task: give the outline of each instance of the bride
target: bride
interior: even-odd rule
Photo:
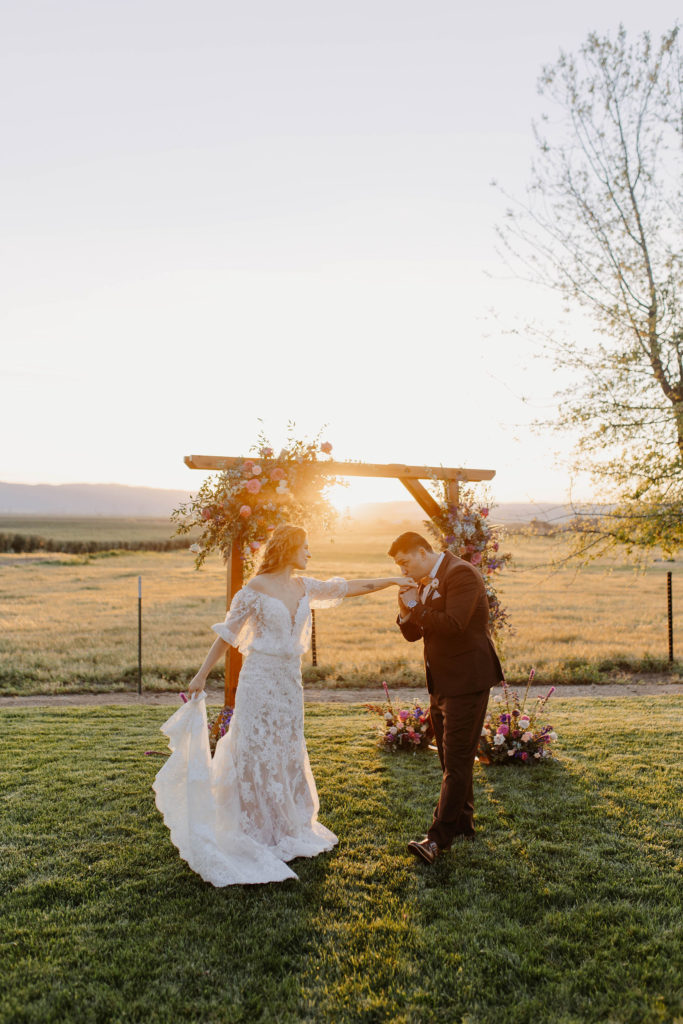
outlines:
[[[298,878],[286,863],[298,857],[313,857],[338,843],[335,834],[317,821],[319,803],[304,740],[300,657],[308,648],[311,632],[311,609],[334,607],[345,598],[373,593],[393,585],[405,587],[406,577],[346,581],[338,577],[324,582],[298,574],[311,558],[304,529],[286,524],[277,528],[268,543],[258,573],[234,597],[224,622],[211,627],[218,635],[189,688],[191,699],[160,727],[169,738],[172,753],[153,781],[157,805],[183,860],[206,881],[216,886],[270,882]],[[214,759],[210,755],[204,689],[209,672],[230,645],[238,648],[244,655],[230,731],[217,742]]]

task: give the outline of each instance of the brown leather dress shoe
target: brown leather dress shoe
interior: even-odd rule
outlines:
[[[414,840],[408,843],[407,850],[415,856],[429,864],[433,864],[440,852],[439,845],[425,836],[425,839],[421,841]]]

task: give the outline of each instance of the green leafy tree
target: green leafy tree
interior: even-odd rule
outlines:
[[[601,508],[578,518],[578,553],[587,559],[619,543],[634,551],[660,544],[668,553],[683,545],[683,324],[681,302],[683,270],[683,77],[678,25],[654,45],[647,32],[630,44],[622,26],[614,39],[591,34],[576,55],[562,53],[554,65],[544,68],[538,86],[548,109],[535,131],[537,150],[526,198],[514,201],[499,231],[511,261],[531,279],[559,292],[568,310],[580,307],[594,325],[594,338],[586,344],[544,331],[544,348],[567,383],[557,394],[558,412],[549,426],[578,433],[573,468],[591,473]]]

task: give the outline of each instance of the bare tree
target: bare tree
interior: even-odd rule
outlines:
[[[579,553],[588,558],[619,542],[631,549],[660,545],[669,552],[683,545],[683,324],[681,302],[683,271],[683,70],[677,25],[654,46],[647,32],[630,45],[622,26],[614,39],[591,34],[576,56],[562,53],[555,64],[543,69],[538,90],[551,109],[534,129],[538,148],[526,197],[512,204],[499,231],[508,253],[530,278],[560,293],[569,308],[579,305],[589,316],[595,329],[594,339],[582,344],[546,332],[545,349],[559,370],[568,371],[566,386],[557,393],[559,411],[551,427],[578,431],[574,466],[592,474],[599,501],[611,510],[596,518],[594,508],[579,537]]]

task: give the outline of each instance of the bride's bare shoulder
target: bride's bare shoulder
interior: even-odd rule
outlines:
[[[246,589],[255,590],[253,591],[269,594],[269,588],[267,583],[262,577],[256,576],[246,584]]]

